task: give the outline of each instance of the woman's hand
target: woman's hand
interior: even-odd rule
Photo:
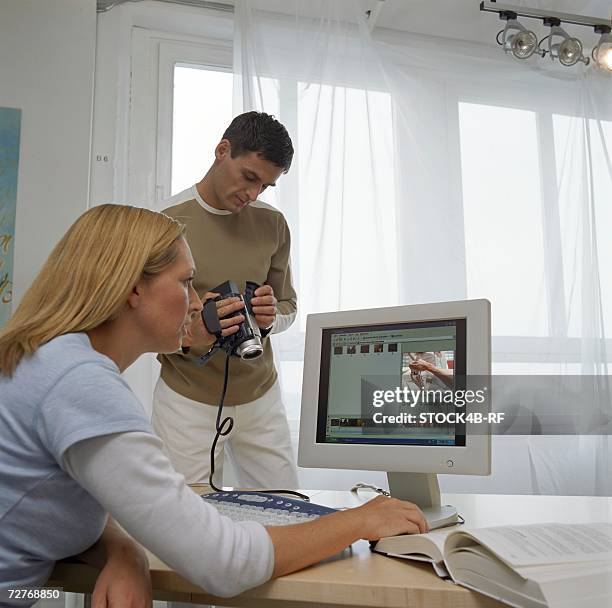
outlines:
[[[426,533],[429,529],[428,524],[419,508],[412,503],[384,496],[379,496],[359,507],[345,511],[344,513],[357,516],[362,523],[361,536],[364,540],[377,540],[386,536],[393,536],[399,534]]]
[[[148,608],[152,606],[152,595],[148,561],[143,551],[133,543],[129,543],[133,546],[127,545],[123,548],[117,547],[109,554],[106,564],[102,569],[96,581],[92,598],[92,608]]]
[[[101,570],[95,584],[92,599],[93,608],[150,608],[152,604],[152,594],[148,560],[143,549],[128,536],[110,518],[101,536],[94,545],[78,556],[83,561]]]

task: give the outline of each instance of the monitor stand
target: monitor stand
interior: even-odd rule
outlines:
[[[438,528],[459,523],[459,518],[456,508],[449,505],[442,506],[441,503],[438,479],[436,474],[387,472],[390,493],[392,497],[412,502],[421,508],[432,530]]]

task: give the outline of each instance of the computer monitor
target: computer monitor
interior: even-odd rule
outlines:
[[[490,373],[490,303],[486,300],[460,301],[314,314],[309,315],[307,321],[301,411],[298,465],[305,467],[386,471],[392,496],[412,501],[428,511],[430,522],[451,523],[457,519],[455,509],[441,507],[437,473],[490,475],[490,436],[470,423],[440,424],[426,412],[439,412],[441,403],[436,396],[456,391],[458,383],[477,377],[479,385]],[[377,407],[394,390],[391,414],[405,417],[410,413],[425,413],[425,422],[402,423],[402,418],[381,418],[389,413],[389,408]],[[425,400],[413,408],[407,403],[417,395],[434,395],[431,405]],[[446,412],[456,404],[444,405]],[[462,411],[470,412],[467,404]]]

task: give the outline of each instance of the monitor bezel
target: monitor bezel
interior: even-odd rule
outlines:
[[[307,319],[298,456],[298,464],[302,467],[426,473],[440,473],[490,475],[491,451],[491,439],[489,435],[470,434],[471,424],[466,425],[466,446],[443,446],[340,444],[316,442],[322,335],[323,329],[398,323],[405,323],[465,319],[466,335],[466,373],[470,375],[489,376],[491,369],[490,302],[484,299],[478,299],[361,310],[311,314]]]

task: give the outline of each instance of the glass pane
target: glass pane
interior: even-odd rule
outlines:
[[[171,193],[175,194],[191,186],[202,178],[214,159],[214,150],[224,131],[232,119],[232,97],[233,77],[232,73],[197,67],[176,65],[174,71],[174,86]]]
[[[492,335],[525,336],[543,336],[548,334],[548,309],[545,287],[543,233],[536,117],[534,112],[470,103],[459,103],[459,113],[468,298],[488,298],[492,304]]]

